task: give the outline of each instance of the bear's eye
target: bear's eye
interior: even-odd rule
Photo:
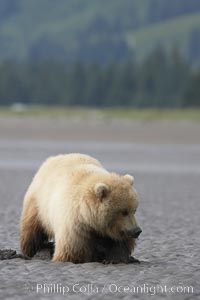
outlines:
[[[123,216],[128,216],[129,213],[128,210],[124,210],[121,212]]]

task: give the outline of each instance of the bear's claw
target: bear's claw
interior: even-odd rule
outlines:
[[[130,256],[129,259],[129,263],[139,263],[140,265],[140,261],[132,256]]]
[[[141,262],[137,259],[131,256],[130,256],[128,260],[122,260],[118,259],[110,260],[103,260],[102,263],[106,265],[109,264],[116,264],[123,263],[127,264],[132,263],[139,263]]]
[[[109,264],[116,264],[120,263],[120,260],[103,260],[102,263],[106,265]]]

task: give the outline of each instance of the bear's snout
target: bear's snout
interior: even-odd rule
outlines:
[[[142,231],[140,227],[137,227],[132,230],[129,230],[128,232],[128,236],[129,235],[134,238],[138,238]]]

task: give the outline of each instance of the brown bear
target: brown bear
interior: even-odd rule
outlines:
[[[46,160],[36,174],[25,196],[24,201],[20,227],[20,244],[23,255],[27,257],[32,257],[39,250],[43,248],[50,238],[55,240],[55,250],[53,256],[53,261],[71,262],[78,263],[97,261],[105,261],[128,262],[132,260],[131,253],[135,246],[135,242],[141,231],[136,222],[135,213],[138,205],[137,194],[133,186],[133,177],[129,175],[121,176],[115,173],[108,172],[95,158],[82,154],[73,154],[59,155]],[[112,260],[112,252],[114,256]]]

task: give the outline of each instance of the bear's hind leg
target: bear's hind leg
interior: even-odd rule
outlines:
[[[48,239],[48,238],[43,229],[39,221],[37,207],[36,207],[34,199],[30,198],[31,199],[26,199],[26,202],[24,206],[21,219],[20,238],[20,245],[22,253],[25,257],[32,257],[39,249],[43,248],[44,244]]]

